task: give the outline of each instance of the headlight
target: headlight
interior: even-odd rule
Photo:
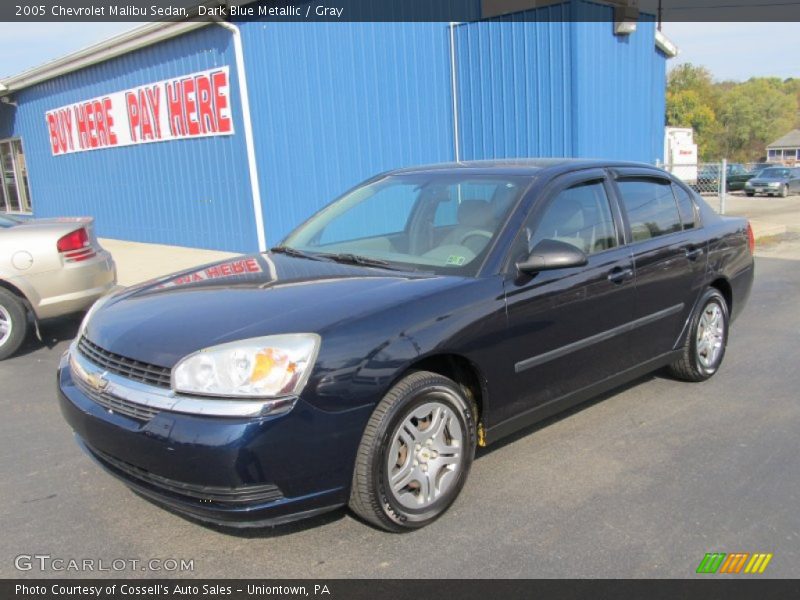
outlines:
[[[84,335],[86,328],[95,312],[100,308],[114,296],[113,292],[101,297],[95,301],[86,313],[81,323],[77,337]]]
[[[752,183],[749,181],[748,180],[745,184],[745,187],[752,187]]]
[[[199,395],[237,397],[276,397],[299,394],[308,379],[319,350],[321,339],[317,334],[282,334],[238,341],[207,348],[183,358],[172,371],[172,388],[177,392]]]

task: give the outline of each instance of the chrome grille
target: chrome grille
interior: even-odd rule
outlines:
[[[138,361],[110,352],[91,342],[83,336],[79,339],[78,348],[81,353],[94,364],[109,372],[114,373],[135,381],[159,387],[169,388],[171,384],[171,369]]]
[[[134,403],[128,401],[103,392],[99,392],[87,385],[79,378],[75,376],[74,381],[78,388],[89,398],[100,405],[114,413],[122,414],[135,419],[143,421],[148,421],[157,415],[159,411],[147,406]]]

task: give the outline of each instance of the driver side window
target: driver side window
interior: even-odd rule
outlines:
[[[579,184],[561,191],[547,206],[533,234],[528,230],[528,251],[532,250],[535,245],[546,238],[571,244],[583,251],[588,256],[617,246],[617,236],[608,198],[602,181],[593,181]]]

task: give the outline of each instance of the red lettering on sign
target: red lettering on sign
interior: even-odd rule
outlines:
[[[55,115],[52,113],[46,113],[46,117],[50,138],[51,148],[53,155],[58,154],[60,150],[58,137],[57,130],[57,124]]]
[[[197,92],[197,100],[199,123],[201,132],[206,133],[213,133],[217,129],[214,109],[212,99],[211,82],[207,76],[198,76],[195,80],[195,85]]]
[[[114,130],[114,121],[113,116],[111,113],[112,105],[110,97],[105,97],[102,102],[104,117],[108,138],[109,145],[115,146],[118,142],[117,136]]]
[[[211,74],[212,85],[217,126],[217,131],[221,133],[228,133],[232,131],[232,125],[230,117],[228,99],[228,80],[226,71],[217,71]]]
[[[94,107],[92,103],[88,102],[84,104],[84,108],[86,116],[87,129],[89,142],[89,146],[92,148],[98,148],[99,142],[97,135],[97,129],[96,116],[94,113]]]
[[[146,94],[150,111],[152,118],[152,124],[154,129],[155,139],[162,139],[160,117],[160,86],[153,86],[146,89]]]
[[[98,145],[102,147],[109,145],[108,133],[105,118],[105,112],[102,103],[99,101],[95,101],[92,105],[94,116],[95,114],[95,121],[98,141]]]
[[[130,135],[132,142],[137,142],[137,130],[140,125],[140,109],[136,94],[132,92],[126,92],[125,96],[128,116]]]
[[[196,111],[197,107],[194,80],[190,78],[181,80],[183,100],[185,111],[185,118],[189,135],[194,136],[200,134],[200,129]]]
[[[83,105],[76,105],[74,109],[78,136],[78,143],[81,149],[86,149],[89,145],[86,113]]]
[[[152,119],[152,114],[148,104],[146,94],[143,88],[138,91],[138,101],[140,109],[140,133],[142,141],[153,140],[154,138]]]
[[[186,130],[181,95],[182,97],[180,82],[166,83],[167,106],[171,136],[183,136]]]

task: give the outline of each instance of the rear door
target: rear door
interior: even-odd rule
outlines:
[[[703,284],[707,258],[707,243],[699,226],[697,210],[687,191],[666,177],[662,177],[656,172],[637,169],[621,169],[616,171],[615,188],[624,219],[626,238],[633,256],[637,292],[636,312],[633,319],[636,326],[631,330],[631,351],[638,364],[674,349]]]
[[[626,326],[635,310],[635,293],[632,261],[629,249],[623,246],[621,234],[622,222],[617,208],[613,205],[605,171],[596,169],[572,174],[559,178],[534,206],[513,245],[505,282],[509,331],[499,345],[497,356],[502,360],[507,377],[501,378],[498,395],[504,399],[492,416],[494,424],[541,407],[561,397],[586,387],[629,367],[632,359]],[[526,257],[534,245],[544,239],[554,239],[576,245],[588,255],[587,266],[543,271],[533,275],[521,274],[513,264]]]

